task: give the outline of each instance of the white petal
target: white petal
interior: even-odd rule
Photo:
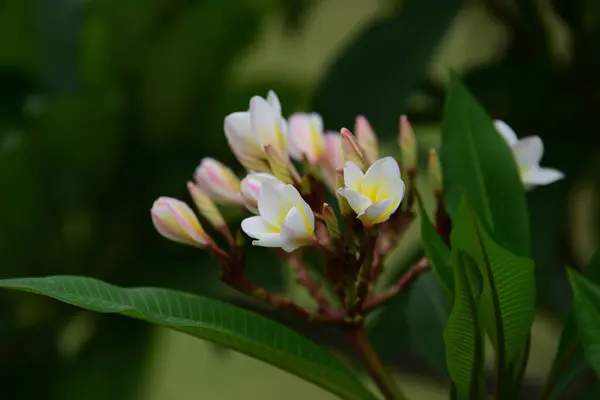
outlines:
[[[398,207],[400,203],[398,201],[394,201],[394,199],[388,199],[375,203],[371,205],[361,214],[357,217],[367,226],[371,226],[375,224],[383,222],[389,219],[389,218]]]
[[[381,186],[386,185],[389,181],[400,178],[400,170],[397,161],[391,157],[386,157],[376,161],[370,166],[365,174],[361,189],[361,193],[369,197],[373,198]]]
[[[311,208],[308,204],[302,197],[296,188],[292,185],[286,185],[282,189],[284,195],[287,200],[291,203],[293,207],[298,209],[302,216],[305,222],[306,229],[312,233],[314,230],[314,215]]]
[[[281,106],[278,97],[274,91],[270,90],[268,93],[267,98],[267,102],[275,111],[278,115],[281,115]]]
[[[361,169],[354,163],[350,161],[346,161],[344,168],[344,182],[346,187],[352,189],[356,191],[360,191],[360,187],[362,183],[364,175]]]
[[[278,150],[282,150],[284,147],[281,137],[279,128],[280,122],[280,118],[272,107],[261,96],[253,96],[250,102],[250,117],[252,129],[256,134],[261,146],[271,145]]]
[[[512,147],[519,166],[524,167],[534,167],[538,166],[542,158],[544,149],[542,139],[537,136],[529,136],[520,140]]]
[[[566,177],[563,173],[555,169],[549,168],[544,168],[540,167],[538,168],[534,168],[530,170],[525,172],[522,177],[524,185],[528,186],[547,185],[555,182]]]
[[[290,209],[293,205],[292,200],[286,197],[285,194],[284,188],[291,185],[282,185],[278,183],[269,181],[265,181],[260,191],[258,206],[259,213],[266,221],[268,223],[276,227],[280,228],[284,221]]]
[[[517,143],[518,139],[515,133],[510,126],[503,121],[501,120],[495,120],[494,123],[496,129],[503,137],[508,144],[510,146],[515,145],[513,144]]]
[[[295,113],[290,118],[288,122],[289,136],[289,154],[296,160],[301,161],[304,155],[310,148],[310,127],[309,122],[304,114],[300,113]]]
[[[281,229],[282,236],[285,240],[289,239],[294,240],[297,238],[311,238],[313,233],[312,228],[309,224],[302,212],[296,207],[292,207],[288,213],[282,226],[282,231]]]
[[[280,234],[278,232],[277,234],[273,234],[268,236],[264,236],[258,240],[256,240],[252,241],[252,245],[256,246],[267,247],[272,247],[277,248],[282,247],[284,243],[282,238]]]
[[[247,112],[235,112],[225,117],[224,124],[224,129],[227,140],[232,150],[236,156],[242,163],[254,157],[262,157],[264,152],[252,130],[250,120],[250,114]]]
[[[246,218],[242,221],[241,226],[242,230],[249,236],[255,239],[259,239],[263,237],[275,234],[271,226],[260,216],[255,216]]]
[[[350,188],[340,188],[337,193],[346,198],[350,206],[356,214],[360,214],[364,212],[372,203],[370,199],[356,191]]]
[[[379,187],[375,198],[377,202],[384,200],[389,198],[395,200],[393,201],[398,201],[398,205],[402,201],[405,193],[405,185],[401,178],[396,178]]]

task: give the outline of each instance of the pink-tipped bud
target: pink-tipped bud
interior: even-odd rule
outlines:
[[[263,183],[267,181],[283,183],[278,180],[273,175],[266,173],[250,173],[241,182],[241,190],[243,202],[246,208],[254,214],[258,214],[258,201],[263,184]]]
[[[193,246],[203,248],[212,246],[213,242],[203,229],[194,213],[188,205],[181,201],[173,198],[165,197],[161,197],[155,201],[151,210],[152,221],[155,227],[160,234],[168,239]]]
[[[442,190],[442,173],[438,155],[437,154],[436,150],[432,148],[429,150],[428,161],[428,170],[429,182],[432,189],[435,193],[440,193]]]
[[[292,158],[298,161],[306,160],[312,165],[317,165],[325,154],[324,150],[325,148],[323,134],[323,125],[321,117],[315,113],[295,113],[290,118],[288,122],[289,152]]]
[[[360,169],[364,170],[366,168],[365,159],[361,148],[359,144],[354,136],[348,129],[342,128],[340,133],[342,140],[342,148],[345,160],[346,161],[350,161],[357,165]]]
[[[197,185],[192,182],[188,182],[187,185],[188,190],[200,214],[210,222],[210,224],[218,229],[222,229],[226,224],[221,214],[216,206],[206,193],[201,190]]]
[[[357,116],[355,123],[355,131],[357,140],[363,151],[366,163],[370,164],[376,161],[379,157],[378,139],[374,131],[368,121],[364,116]]]
[[[218,203],[225,204],[242,204],[240,192],[240,182],[236,175],[228,167],[216,160],[211,158],[203,158],[195,173],[195,180],[199,187],[213,200]]]
[[[337,132],[330,131],[324,134],[325,152],[326,156],[322,160],[322,167],[323,177],[327,186],[334,192],[336,188],[336,170],[344,167],[344,156],[342,148],[342,140],[341,135]]]
[[[416,139],[410,123],[405,115],[400,116],[399,145],[401,152],[402,167],[409,170],[417,168],[417,148]]]

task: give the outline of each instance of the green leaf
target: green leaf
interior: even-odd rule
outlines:
[[[319,85],[314,97],[314,109],[322,115],[329,127],[352,126],[357,115],[364,114],[378,131],[386,133],[397,132],[397,122],[400,114],[406,112],[409,96],[418,86],[426,75],[428,66],[436,48],[463,4],[463,0],[407,0],[388,18],[378,18],[362,32],[338,56]]]
[[[449,307],[448,300],[438,279],[434,274],[428,272],[424,274],[411,285],[408,310],[406,315],[410,333],[410,343],[417,348],[418,352],[435,371],[439,375],[445,377],[448,373],[446,366],[446,351],[444,343],[444,329],[449,313]]]
[[[451,241],[453,249],[462,250],[468,254],[475,260],[483,278],[483,290],[480,303],[480,316],[484,326],[495,348],[500,372],[505,371],[522,350],[530,330],[534,315],[535,307],[535,287],[534,266],[532,260],[515,255],[498,245],[481,226],[473,210],[464,197],[457,210],[454,222],[454,228],[451,235]]]
[[[477,304],[482,291],[481,277],[474,262],[467,253],[458,250],[453,252],[454,268],[454,302],[445,328],[444,337],[446,344],[446,354],[448,370],[454,386],[457,399],[476,399],[481,389],[480,385],[484,362],[482,330],[479,321]]]
[[[156,288],[121,288],[91,278],[68,276],[0,280],[0,287],[42,294],[73,305],[97,312],[121,314],[180,331],[224,346],[271,364],[309,381],[345,399],[377,399],[374,395],[363,386],[356,375],[331,355],[310,341],[291,330],[256,314],[222,302],[171,290]]]
[[[463,193],[467,195],[476,214],[483,225],[493,233],[499,245],[520,256],[529,256],[529,221],[525,194],[511,150],[495,128],[492,120],[455,74],[451,72],[442,125],[442,141],[440,152],[443,173],[445,201],[449,215],[455,216]]]
[[[572,306],[566,316],[561,335],[558,349],[548,380],[548,384],[554,386],[546,389],[558,393],[562,392],[572,380],[576,378],[584,372],[586,367],[585,357],[578,337],[573,307]],[[600,250],[597,250],[591,258],[585,270],[584,275],[593,283],[600,285]]]
[[[569,278],[573,292],[573,306],[577,329],[583,346],[585,356],[590,366],[595,372],[598,377],[600,377],[600,288],[588,279],[572,270],[568,271]]]
[[[454,288],[453,273],[450,257],[450,251],[442,239],[438,234],[428,217],[419,195],[417,195],[421,225],[421,237],[425,251],[433,270],[440,280],[447,293],[451,295]]]

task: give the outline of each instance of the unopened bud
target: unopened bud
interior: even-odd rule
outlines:
[[[153,223],[158,232],[167,239],[197,247],[204,248],[214,245],[213,241],[203,229],[194,213],[188,205],[181,201],[173,198],[161,197],[155,201],[151,210],[151,214]]]
[[[344,176],[343,169],[338,169],[336,172],[336,188],[335,192],[338,202],[340,210],[341,215],[344,217],[351,214],[353,212],[346,198],[342,196],[338,193],[338,189],[345,187]]]
[[[240,192],[240,181],[233,171],[215,159],[205,157],[195,171],[195,179],[199,187],[212,199],[217,203],[228,204],[242,204]]]
[[[241,190],[243,202],[246,208],[254,214],[258,214],[258,201],[263,183],[266,181],[280,182],[272,175],[267,173],[249,173],[241,182]]]
[[[379,157],[378,139],[374,131],[368,121],[364,116],[357,116],[355,123],[355,131],[357,140],[363,151],[366,163],[371,164],[376,161]]]
[[[220,230],[226,224],[220,212],[214,203],[207,194],[192,182],[188,182],[187,185],[188,190],[200,214],[208,220],[211,225]]]
[[[436,150],[432,148],[429,150],[428,161],[428,169],[429,183],[434,193],[441,193],[442,189],[442,173],[438,155],[437,154]]]
[[[289,170],[289,166],[282,154],[270,145],[264,147],[267,158],[271,172],[277,179],[285,183],[291,184],[293,181]]]
[[[417,168],[417,150],[416,139],[410,123],[405,115],[402,115],[400,119],[399,145],[401,152],[402,167],[408,170]]]
[[[333,209],[329,204],[325,203],[322,210],[323,217],[326,224],[329,236],[334,239],[338,239],[340,236],[340,231],[339,224],[337,218]]]
[[[358,142],[352,133],[346,128],[342,128],[340,133],[342,140],[342,150],[344,155],[345,161],[350,161],[357,165],[362,170],[366,169],[365,159],[361,148]]]

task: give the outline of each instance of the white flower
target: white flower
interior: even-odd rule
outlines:
[[[539,136],[530,136],[518,139],[514,131],[504,122],[500,120],[494,121],[496,128],[506,141],[512,150],[518,167],[521,179],[526,189],[530,189],[537,186],[550,184],[564,178],[564,174],[556,169],[541,167],[540,162],[542,158],[544,150],[543,143]]]
[[[401,178],[400,172],[397,162],[391,157],[386,157],[373,163],[364,174],[358,166],[352,162],[346,162],[344,170],[344,177],[345,187],[338,189],[338,193],[345,198],[364,226],[369,227],[387,220],[398,208],[404,196],[405,190],[405,185]]]
[[[225,134],[232,150],[238,159],[247,169],[259,172],[268,172],[269,170],[264,150],[265,146],[270,145],[284,156],[287,156],[287,124],[281,115],[281,106],[275,93],[270,91],[266,99],[259,96],[252,97],[248,111],[242,112],[235,112],[226,116],[224,123]]]
[[[323,124],[322,119],[319,114],[313,113],[295,113],[288,119],[289,152],[292,158],[301,162],[305,157],[311,165],[316,165],[325,154],[325,146],[323,134]]]
[[[155,227],[160,234],[168,239],[178,242],[202,248],[213,245],[213,241],[203,229],[194,213],[188,205],[181,201],[173,198],[165,197],[161,197],[155,201],[151,210],[152,221]]]
[[[258,202],[263,183],[267,181],[284,184],[268,173],[250,173],[242,180],[241,185],[242,200],[247,209],[255,214],[259,214],[258,207]]]
[[[215,202],[225,204],[242,204],[242,200],[240,194],[240,181],[233,171],[215,159],[205,157],[195,171],[195,180],[199,187]]]
[[[271,247],[279,247],[288,252],[310,243],[314,237],[314,214],[307,203],[293,186],[275,182],[269,180],[263,182],[259,197],[258,208],[260,215],[247,218],[242,221],[241,229],[249,236],[255,239],[252,244],[256,246]]]

